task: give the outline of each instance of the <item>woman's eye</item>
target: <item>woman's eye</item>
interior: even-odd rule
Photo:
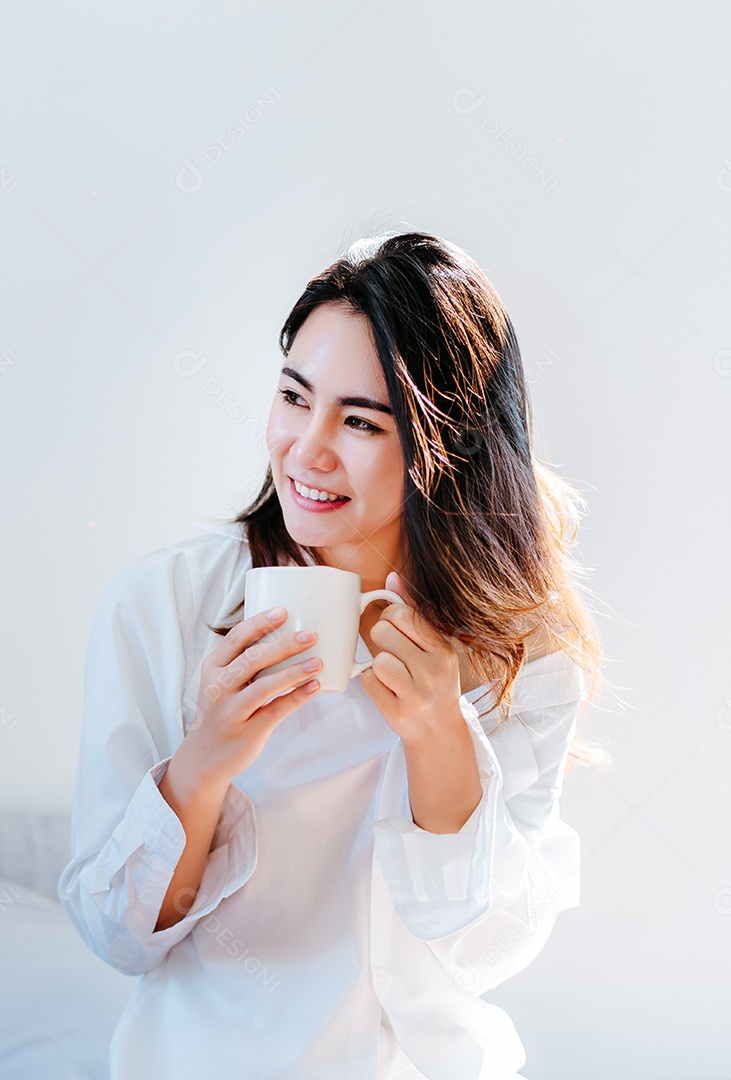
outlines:
[[[283,396],[285,403],[289,405],[295,405],[295,402],[290,398],[292,397],[296,398],[301,397],[290,389],[279,389],[279,393]],[[291,397],[287,396],[291,394]]]
[[[361,427],[357,427],[357,430],[360,430],[368,432],[377,432],[382,430],[360,418],[354,417],[347,417],[348,421],[354,421],[356,425],[364,425]]]
[[[381,429],[358,417],[351,416],[347,418],[347,422],[353,421],[356,430],[372,433],[380,432]],[[304,401],[303,397],[290,389],[277,389],[286,404],[295,407],[299,407],[294,399],[299,398],[300,401]]]

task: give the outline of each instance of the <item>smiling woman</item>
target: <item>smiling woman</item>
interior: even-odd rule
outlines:
[[[271,409],[267,431],[272,474],[288,535],[303,547],[316,548],[323,563],[360,574],[364,589],[382,588],[389,570],[402,570],[400,527],[404,484],[404,462],[398,430],[388,401],[388,394],[368,320],[346,303],[333,302],[316,307],[296,335],[280,377],[280,386]],[[296,488],[344,496],[345,500],[329,505],[297,495]],[[324,506],[334,512],[322,516]]]
[[[309,282],[285,320],[279,339],[284,358],[266,429],[270,462],[258,497],[231,522],[143,557],[117,573],[102,594],[87,653],[84,724],[75,796],[73,854],[58,892],[86,944],[118,970],[144,976],[118,1027],[112,1049],[112,1080],[194,1080],[210,1075],[256,1080],[338,1080],[357,1075],[386,1080],[518,1080],[526,1055],[508,1015],[483,996],[528,965],[546,944],[559,913],[578,904],[579,835],[558,817],[564,775],[572,761],[598,761],[578,738],[579,723],[600,680],[601,650],[570,549],[578,528],[580,496],[533,454],[530,409],[517,339],[501,300],[477,264],[460,247],[426,232],[364,239]],[[286,566],[330,566],[359,574],[364,590],[388,588],[405,602],[367,608],[359,629],[374,662],[340,694],[320,695],[318,657],[297,661],[314,639],[275,632],[286,616],[280,608],[241,619],[248,568]]]
[[[591,684],[587,705],[601,685],[600,650],[595,627],[583,598],[585,570],[570,554],[585,501],[564,479],[537,459],[532,446],[532,415],[517,338],[501,299],[478,265],[457,245],[422,232],[356,240],[345,256],[310,281],[285,321],[279,340],[285,359],[266,431],[271,464],[256,500],[234,520],[245,527],[254,565],[275,565],[285,557],[302,566],[307,560],[360,573],[365,588],[382,588],[389,572],[396,571],[407,581],[415,606],[429,623],[453,640],[469,685],[496,684],[498,705],[508,707],[513,683],[524,662],[561,649],[586,672]],[[324,516],[298,495],[296,487],[349,497]],[[572,763],[608,760],[577,735],[570,753]]]

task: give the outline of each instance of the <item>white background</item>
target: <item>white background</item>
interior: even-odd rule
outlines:
[[[510,1011],[526,1047],[528,1080],[719,1080],[731,1076],[730,1007],[731,863],[728,840],[731,728],[728,611],[731,156],[729,57],[731,14],[728,3],[416,3],[88,2],[4,3],[0,38],[1,404],[3,546],[0,711],[0,805],[56,808],[70,806],[82,703],[82,668],[89,628],[101,588],[121,564],[195,532],[191,525],[231,518],[257,491],[266,460],[262,434],[278,371],[277,331],[305,283],[359,235],[386,230],[426,229],[464,246],[483,267],[506,304],[520,340],[535,411],[539,451],[589,499],[579,552],[590,573],[609,686],[586,726],[615,756],[610,773],[577,769],[566,778],[562,814],[582,835],[582,905],[560,917],[549,945],[530,967],[489,996]]]

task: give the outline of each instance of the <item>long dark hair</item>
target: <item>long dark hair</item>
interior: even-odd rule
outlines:
[[[586,569],[570,553],[586,503],[576,489],[534,456],[531,408],[516,334],[500,297],[476,262],[460,247],[425,232],[412,232],[357,240],[340,259],[310,280],[287,317],[278,339],[285,358],[306,317],[321,303],[345,303],[369,320],[403,453],[405,474],[402,526],[405,583],[419,611],[441,634],[461,641],[474,673],[493,689],[504,720],[529,635],[539,628],[589,674],[582,720],[601,680],[601,649],[592,616],[581,595]],[[244,525],[253,566],[306,565],[305,550],[315,564],[323,564],[316,549],[302,548],[288,534],[269,464],[259,495],[232,521]],[[577,761],[604,766],[612,760],[604,750],[573,739],[569,768]],[[243,600],[225,618],[241,617]],[[225,635],[231,626],[209,627]]]

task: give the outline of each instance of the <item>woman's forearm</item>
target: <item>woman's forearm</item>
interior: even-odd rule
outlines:
[[[454,716],[445,720],[436,733],[433,729],[421,739],[404,743],[410,804],[414,823],[425,831],[437,833],[457,833],[474,811],[482,798],[482,790],[474,747],[469,730],[460,712],[455,712]]]
[[[193,904],[202,879],[227,788],[229,783],[206,784],[188,767],[182,745],[172,758],[159,784],[160,792],[180,820],[186,836],[186,842],[162,904],[155,930],[162,930],[179,922]]]

